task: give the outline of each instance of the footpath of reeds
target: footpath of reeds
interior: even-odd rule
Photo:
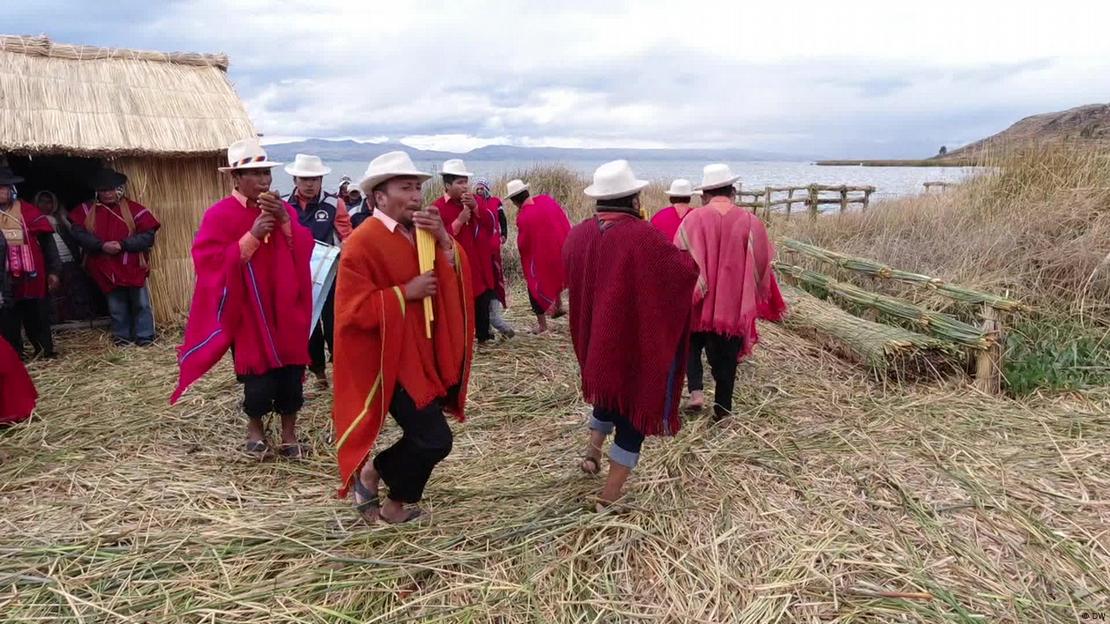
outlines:
[[[241,455],[240,390],[226,362],[188,393],[177,408],[166,404],[175,377],[173,328],[150,350],[116,349],[98,332],[63,334],[64,359],[30,365],[43,397],[33,420],[0,433],[0,621],[24,622],[1098,622],[1110,612],[1110,400],[1099,387],[1065,393],[1042,390],[1018,399],[977,395],[958,379],[909,385],[883,383],[778,326],[763,326],[764,342],[740,368],[735,415],[718,425],[703,417],[690,418],[676,438],[649,440],[622,507],[600,515],[588,510],[600,483],[576,470],[584,442],[583,412],[565,320],[547,337],[524,335],[480,350],[475,359],[469,422],[455,426],[455,450],[434,475],[426,498],[434,521],[421,527],[366,527],[336,494],[328,394],[313,391],[300,428],[315,453],[305,462],[249,460]],[[846,216],[826,226],[802,224],[820,244],[856,244]],[[524,330],[530,321],[518,275],[514,274],[510,319]],[[576,215],[587,208],[575,179],[563,199]],[[868,251],[897,262],[894,242]],[[1068,313],[1094,319],[1091,304],[1075,304]],[[536,173],[529,180],[538,191],[555,186]],[[876,224],[872,233],[894,232],[896,226]],[[974,282],[972,272],[942,275]],[[878,223],[879,208],[860,222]],[[398,433],[388,424],[385,444]]]

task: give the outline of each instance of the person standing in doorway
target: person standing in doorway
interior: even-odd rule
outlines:
[[[48,292],[58,287],[61,262],[53,236],[54,230],[46,216],[35,206],[16,197],[16,185],[25,181],[6,166],[0,166],[0,228],[6,241],[6,273],[11,285],[11,305],[0,310],[0,331],[21,359],[26,355],[23,349],[23,334],[25,330],[32,349],[32,356],[56,357],[50,325]]]
[[[149,346],[155,341],[155,327],[149,292],[146,284],[150,271],[150,256],[160,224],[148,208],[125,196],[121,190],[128,180],[125,175],[108,168],[102,168],[94,175],[92,183],[96,196],[94,200],[81,205],[71,213],[73,235],[85,252],[85,268],[107,299],[111,319],[110,328],[114,342],[120,346],[130,345]]]

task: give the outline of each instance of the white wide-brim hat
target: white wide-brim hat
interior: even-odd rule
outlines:
[[[618,198],[636,194],[649,185],[649,181],[637,179],[628,161],[624,160],[617,160],[603,164],[595,171],[592,184],[584,189],[584,194],[591,198],[601,200]]]
[[[521,179],[515,179],[508,182],[506,186],[506,192],[505,197],[509,199],[524,192],[529,190],[529,185],[524,183]]]
[[[417,170],[409,155],[403,151],[393,151],[381,155],[370,161],[363,178],[358,185],[364,195],[370,196],[374,187],[387,180],[394,177],[409,176],[416,177],[422,182],[432,178],[431,174]]]
[[[672,182],[670,187],[667,192],[668,197],[689,197],[693,196],[694,192],[692,184],[689,180],[683,179],[677,179]]]
[[[473,177],[474,174],[466,170],[465,162],[461,159],[449,159],[444,162],[441,174],[444,175],[451,175],[463,177]]]
[[[703,176],[702,183],[696,188],[699,190],[707,190],[730,186],[740,179],[740,175],[734,175],[730,168],[727,164],[718,163],[707,165],[703,168]]]
[[[285,166],[284,169],[286,173],[294,177],[301,177],[305,178],[322,177],[332,172],[331,168],[324,166],[320,157],[314,155],[300,154],[296,154],[293,163]]]
[[[267,169],[279,166],[284,163],[268,160],[267,154],[256,137],[238,140],[230,146],[227,151],[229,163],[227,167],[219,167],[218,171],[227,172],[245,169]]]

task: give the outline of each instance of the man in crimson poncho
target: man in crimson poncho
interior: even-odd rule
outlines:
[[[471,269],[471,282],[474,294],[473,307],[477,341],[484,344],[492,339],[490,314],[492,301],[498,297],[494,253],[499,243],[496,215],[489,211],[481,209],[469,187],[469,182],[473,174],[465,170],[465,162],[459,159],[452,159],[444,162],[441,173],[446,193],[434,203],[449,233],[463,250],[469,261]]]
[[[520,179],[508,182],[506,196],[519,207],[517,218],[518,242],[522,269],[527,283],[531,308],[537,319],[536,334],[547,331],[547,316],[559,317],[563,315],[562,294],[565,284],[562,250],[571,226],[568,218],[560,205],[548,195],[531,196],[529,186]]]
[[[626,480],[638,462],[641,446],[646,435],[675,435],[681,426],[678,408],[686,362],[692,295],[698,274],[697,266],[687,252],[681,251],[641,217],[639,194],[649,182],[637,179],[627,161],[605,163],[595,172],[593,184],[584,193],[597,201],[596,216],[571,228],[563,253],[569,291],[571,336],[580,366],[583,396],[593,407],[587,451],[580,468],[591,475],[599,472],[602,447],[608,434],[614,433],[608,478],[600,496],[599,509],[616,501]]]
[[[452,451],[453,435],[444,415],[449,414],[463,421],[474,337],[469,268],[465,250],[450,237],[435,207],[424,207],[421,186],[431,175],[417,170],[406,153],[395,150],[372,160],[360,185],[375,207],[373,214],[347,240],[340,262],[336,300],[336,342],[333,415],[342,497],[354,490],[355,508],[367,522],[405,523],[419,519],[427,513],[418,505],[433,470]],[[370,458],[388,412],[403,432],[399,441]],[[435,241],[431,270],[421,273],[417,245],[417,229],[431,233]],[[424,299],[430,298],[434,319],[428,327]],[[379,489],[382,482],[390,489],[385,503],[380,500]]]
[[[296,437],[297,415],[303,405],[303,377],[309,360],[308,345],[312,309],[311,254],[315,243],[311,232],[297,221],[295,209],[269,190],[272,179],[271,168],[281,164],[270,161],[256,138],[238,141],[228,149],[228,167],[219,168],[231,175],[235,191],[206,210],[192,249],[197,281],[183,343],[178,349],[180,376],[171,404],[231,349],[237,378],[244,387],[243,409],[248,418],[246,452],[259,457],[270,454],[262,419],[273,412],[282,417],[280,455],[297,460],[309,451]]]
[[[93,185],[96,196],[94,200],[83,204],[72,211],[72,234],[85,251],[85,267],[89,275],[105,295],[109,305],[113,341],[118,345],[150,346],[155,340],[155,323],[146,281],[150,272],[149,258],[160,224],[149,209],[122,194],[119,189],[127,183],[127,176],[108,168],[103,168],[94,175]]]

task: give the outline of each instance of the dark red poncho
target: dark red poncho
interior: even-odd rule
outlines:
[[[0,424],[11,424],[23,421],[29,417],[35,407],[37,399],[37,391],[32,381],[18,355],[8,342],[0,338]]]
[[[688,253],[678,249],[653,226],[631,215],[603,223],[595,217],[573,227],[562,251],[570,297],[570,324],[573,344],[580,365],[584,398],[592,404],[622,413],[644,435],[674,435],[681,427],[678,408],[685,371],[693,290],[698,277],[698,267]]]

